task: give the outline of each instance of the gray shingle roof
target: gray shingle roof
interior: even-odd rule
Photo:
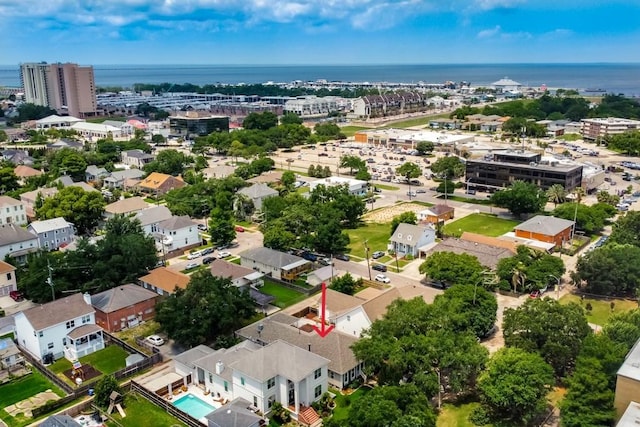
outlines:
[[[247,250],[239,254],[241,258],[251,260],[270,266],[280,268],[302,261],[307,261],[300,257],[268,248],[262,247],[258,247]]]
[[[51,416],[38,425],[41,427],[81,427],[81,424],[75,421],[71,416],[63,414],[57,414]]]
[[[159,223],[159,227],[166,230],[177,230],[188,227],[193,226],[198,226],[189,216],[172,216],[172,217]]]
[[[74,319],[78,317],[90,314],[95,312],[94,308],[85,302],[83,295],[78,293],[70,296],[53,301],[39,306],[33,307],[22,312],[36,331]]]
[[[139,220],[142,227],[151,224],[158,223],[162,221],[166,220],[172,217],[170,210],[164,205],[155,206],[145,209],[141,211],[136,214],[135,218]]]
[[[262,418],[255,414],[255,413],[248,409],[253,404],[242,398],[237,398],[225,405],[224,405],[215,411],[209,414],[204,418],[207,418],[209,427],[251,427],[258,426]]]
[[[118,181],[126,179],[136,179],[144,177],[144,171],[137,169],[126,169],[128,170],[116,171],[112,172],[108,179],[112,181]]]
[[[281,375],[284,376],[294,382],[300,381],[316,370],[328,364],[329,360],[314,353],[281,340],[277,340],[244,357],[231,363],[231,368],[258,381],[263,382],[270,378]]]
[[[160,296],[156,293],[136,285],[130,284],[125,284],[99,293],[91,296],[92,305],[97,309],[105,313],[110,313],[135,304],[159,297]]]
[[[35,235],[29,232],[17,225],[11,223],[9,224],[4,224],[0,225],[0,246],[10,245],[11,244],[28,241],[37,238]]]
[[[232,381],[232,369],[228,366],[236,360],[240,359],[261,348],[259,344],[253,343],[248,341],[244,341],[228,349],[223,348],[206,355],[201,358],[194,361],[194,365],[202,368],[208,372],[215,373],[216,371],[216,364],[220,361],[223,365],[223,369],[220,376],[230,382]]]
[[[516,226],[515,230],[525,231],[530,232],[543,234],[549,236],[554,236],[563,231],[573,226],[574,222],[566,219],[558,218],[551,216],[537,215],[532,218]]]
[[[246,187],[239,190],[238,193],[244,194],[252,199],[261,198],[279,195],[278,191],[275,190],[267,186],[266,184],[256,183],[249,187]]]
[[[199,345],[195,347],[177,355],[178,356],[173,357],[174,360],[187,366],[194,367],[194,362],[216,351],[204,345]]]
[[[137,149],[133,150],[125,151],[124,154],[128,157],[142,159],[151,159],[155,158],[151,155],[146,153],[141,150]]]
[[[425,233],[426,227],[410,224],[400,223],[396,229],[393,235],[390,239],[392,242],[403,243],[411,246],[415,246],[418,242],[421,236]]]
[[[283,313],[277,313],[253,324],[236,331],[237,335],[247,339],[258,340],[264,343],[268,343],[278,340],[283,340],[307,352],[310,344],[312,352],[329,360],[329,369],[334,372],[342,374],[347,372],[359,364],[351,349],[351,345],[357,341],[357,337],[351,336],[335,330],[322,338],[315,332],[307,332],[296,327],[296,322],[300,319]],[[258,335],[258,327],[261,323],[262,331]]]

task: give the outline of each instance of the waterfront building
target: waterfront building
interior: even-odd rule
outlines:
[[[516,180],[532,183],[544,190],[555,184],[560,184],[569,192],[581,185],[583,169],[582,165],[554,160],[543,160],[541,154],[530,152],[511,150],[494,154],[490,157],[483,159],[467,159],[466,164],[466,183],[469,188],[479,188],[485,190],[498,190],[508,187]]]
[[[522,84],[506,77],[490,84],[492,85],[490,86],[500,93],[513,92],[519,92],[522,87]]]
[[[294,113],[302,118],[313,117],[326,117],[329,113],[342,110],[344,107],[343,99],[338,97],[331,96],[325,97],[307,96],[294,99],[287,100],[284,106],[284,112]]]
[[[595,140],[605,138],[614,135],[618,135],[627,132],[640,130],[640,121],[621,118],[593,118],[591,119],[582,119],[581,124],[581,135],[586,140]]]
[[[89,66],[81,66],[71,63],[58,63],[54,64],[40,63],[21,64],[21,78],[23,87],[25,91],[25,101],[57,110],[61,114],[82,118],[96,115],[97,110],[96,91],[93,67]]]

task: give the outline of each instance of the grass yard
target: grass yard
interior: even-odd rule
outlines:
[[[459,405],[444,404],[442,409],[436,420],[436,427],[448,427],[452,426],[463,427],[474,427],[475,425],[469,419],[469,417],[475,408],[479,406],[478,402],[473,402]]]
[[[465,231],[479,234],[487,236],[496,237],[513,230],[516,225],[520,223],[519,221],[504,219],[492,215],[486,214],[475,213],[446,224],[443,231],[448,235],[457,236],[461,235]]]
[[[392,123],[384,126],[381,128],[404,128],[418,126],[423,126],[428,125],[431,120],[438,118],[448,118],[449,114],[445,113],[446,114],[437,114],[419,117],[397,122]]]
[[[395,191],[399,190],[399,187],[383,184],[377,184],[377,182],[374,186],[378,188],[378,189],[390,191]]]
[[[453,195],[449,195],[448,194],[447,199],[464,203],[476,204],[481,205],[492,205],[492,203],[490,199],[480,199],[468,197]],[[439,195],[438,198],[443,199],[444,199],[444,195]]]
[[[349,395],[345,395],[341,394],[338,390],[332,389],[330,391],[336,394],[335,400],[336,408],[334,409],[332,419],[337,421],[344,420],[348,419],[348,414],[350,406],[354,401],[356,401],[369,392],[371,389],[367,387],[361,387],[354,392]]]
[[[620,299],[600,300],[585,298],[583,302],[580,297],[572,294],[569,294],[562,297],[559,301],[563,304],[567,304],[574,302],[580,305],[584,308],[588,302],[592,307],[591,313],[585,309],[586,318],[589,322],[603,327],[608,321],[610,317],[614,314],[633,310],[638,308],[638,304],[634,301]],[[614,309],[612,312],[610,303],[614,302]]]
[[[357,126],[345,126],[340,128],[341,133],[348,137],[354,136],[356,132],[364,130],[368,130],[372,128],[367,127]]]
[[[124,410],[127,417],[122,418],[116,410],[111,416],[115,419],[118,424],[111,422],[107,422],[107,425],[113,427],[119,426],[128,427],[162,427],[185,426],[185,424],[170,415],[162,409],[136,394],[128,394],[125,398]]]
[[[83,364],[89,365],[100,371],[103,375],[89,381],[96,381],[104,375],[108,375],[125,367],[125,358],[129,355],[125,350],[118,346],[108,346],[104,349],[80,358],[79,361]],[[62,372],[72,368],[72,364],[67,359],[61,358],[49,367],[50,370],[68,383],[73,384]]]
[[[273,304],[280,308],[285,308],[305,299],[306,295],[289,288],[283,286],[277,283],[265,279],[263,286],[259,288],[260,292],[273,296],[276,298]]]
[[[376,251],[386,251],[388,242],[390,235],[390,224],[382,224],[368,223],[358,228],[346,230],[346,231],[350,238],[349,253],[354,255],[363,259],[365,258],[365,252],[364,243],[366,239],[369,249],[369,255]]]
[[[0,417],[8,426],[22,426],[31,424],[35,420],[28,418],[22,414],[17,414],[15,418],[11,416],[2,408],[18,402],[50,389],[59,396],[63,397],[64,393],[44,376],[34,369],[31,374],[0,386],[0,413]]]
[[[149,320],[135,327],[126,329],[121,331],[114,334],[115,336],[131,345],[135,346],[135,337],[146,337],[150,335],[155,334],[161,329],[160,324],[153,320]]]

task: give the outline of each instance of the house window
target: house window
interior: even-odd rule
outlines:
[[[268,389],[270,389],[274,387],[275,385],[275,377],[268,379],[267,384]]]
[[[82,317],[82,323],[84,324],[89,323],[91,319],[90,316],[91,315],[86,315]]]
[[[212,383],[213,383],[213,377],[211,373],[209,373],[209,382]]]
[[[244,386],[245,384],[245,380],[242,376],[240,379],[241,379],[241,385]]]
[[[52,342],[50,343],[48,343],[47,348],[50,350],[54,348],[54,343]]]
[[[317,398],[322,394],[322,385],[319,385],[315,387],[314,392],[314,397]]]
[[[43,233],[43,237],[46,238],[47,237],[47,233],[45,233],[47,232]]]
[[[71,329],[71,328],[75,327],[75,320],[71,320],[71,321],[66,322],[66,327],[67,329]]]
[[[267,406],[270,410],[275,402],[275,395],[272,395],[268,397]]]
[[[224,391],[227,392],[228,392],[228,382],[226,381],[224,381]]]
[[[12,277],[11,273],[7,273],[6,276],[7,280],[11,280],[12,278]]]
[[[38,334],[39,337],[43,337],[43,331],[39,331]]]
[[[66,346],[66,338],[63,338],[62,341],[63,346]]]
[[[314,373],[314,379],[319,379],[317,378],[321,377],[322,373],[322,369],[320,368],[318,369],[316,369]]]

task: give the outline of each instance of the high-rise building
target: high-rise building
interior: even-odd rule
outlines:
[[[61,114],[67,114],[75,117],[82,118],[95,115],[97,110],[95,81],[93,67],[89,66],[82,67],[72,63],[60,64],[29,63],[21,65],[21,77],[26,101],[39,105],[46,106],[56,110]]]

